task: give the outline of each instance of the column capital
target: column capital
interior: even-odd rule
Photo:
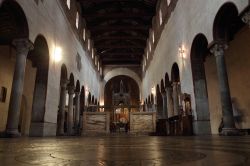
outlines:
[[[78,96],[80,95],[80,92],[79,91],[75,91],[75,95]]]
[[[74,94],[75,92],[75,87],[73,86],[68,86],[68,93],[70,94]]]
[[[210,48],[210,52],[216,57],[219,56],[224,55],[224,51],[228,48],[228,44],[227,46],[226,42],[215,42],[215,44]]]
[[[241,18],[244,23],[248,24],[249,28],[250,26],[250,10],[249,10],[243,14],[242,18]]]
[[[165,97],[166,95],[166,91],[162,92],[161,93],[162,97]]]
[[[180,85],[180,82],[174,81],[172,82],[172,86],[176,86]]]
[[[19,38],[21,39],[14,39],[12,42],[12,43],[15,47],[18,54],[29,53],[27,52],[31,50],[35,47],[33,47],[33,44],[29,39],[23,38]]]
[[[61,87],[66,88],[67,88],[67,86],[69,82],[69,80],[67,79],[61,79],[60,84]]]

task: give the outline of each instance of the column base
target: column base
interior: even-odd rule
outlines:
[[[37,137],[52,136],[56,136],[56,127],[57,129],[56,123],[40,122],[32,122],[30,127],[30,131],[29,136],[33,137]]]
[[[221,133],[218,135],[223,136],[239,136],[240,135],[240,131],[238,129],[234,128],[223,128]]]
[[[60,132],[55,135],[57,136],[65,136],[67,134],[63,132]]]
[[[12,138],[16,138],[21,137],[21,133],[17,130],[19,129],[7,129],[5,133],[5,137]]]
[[[210,120],[201,120],[203,121],[199,120],[194,120],[193,123],[193,131],[194,135],[211,135],[211,129]]]

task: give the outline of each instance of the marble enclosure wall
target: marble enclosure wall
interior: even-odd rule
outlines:
[[[94,133],[94,134],[98,134],[109,133],[110,131],[110,127],[109,129],[110,123],[110,112],[84,112],[83,117],[83,128],[82,135]]]
[[[152,133],[156,131],[156,113],[154,112],[131,112],[130,115],[130,133]]]

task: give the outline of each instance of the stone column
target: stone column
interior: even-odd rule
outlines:
[[[233,115],[233,111],[232,106],[230,92],[228,80],[228,78],[226,66],[224,55],[225,54],[225,50],[227,47],[225,43],[221,42],[222,43],[217,43],[211,48],[211,52],[216,58],[216,63],[218,75],[219,84],[221,99],[222,110],[224,127],[223,127],[221,135],[238,135],[239,133],[237,129],[235,128],[235,124]]]
[[[74,127],[77,134],[78,134],[79,129],[79,125],[80,111],[80,92],[75,92],[75,103],[76,101],[75,110],[75,114]]]
[[[247,24],[248,24],[250,28],[250,10],[248,10],[242,17],[242,21]]]
[[[168,118],[175,116],[174,115],[174,110],[173,101],[172,94],[172,90],[171,86],[167,87],[166,86],[166,90],[167,104],[167,108],[168,114],[167,112]]]
[[[163,101],[162,105],[163,103],[162,108],[162,117],[163,119],[167,119],[168,117],[167,101],[167,93],[165,92],[163,92],[161,93],[162,97],[162,103]]]
[[[66,80],[62,80],[61,83],[60,87],[61,87],[60,97],[59,110],[59,118],[60,118],[58,126],[58,135],[64,135],[64,131],[65,115],[65,109],[66,101],[67,89],[67,85],[68,81]]]
[[[74,134],[73,127],[73,117],[74,119],[73,114],[73,102],[74,104],[73,100],[74,90],[74,86],[70,86],[69,84],[68,89],[69,99],[68,106],[67,123],[68,123],[67,125],[68,135],[72,135]]]
[[[20,113],[21,100],[23,92],[24,80],[25,75],[26,61],[29,50],[33,48],[33,46],[31,42],[27,39],[17,39],[13,41],[13,45],[15,46],[16,50],[16,58],[14,74],[13,79],[11,94],[10,99],[8,117],[6,128],[6,132],[7,136],[12,137],[16,137],[20,136],[20,134],[18,130],[19,119]]]
[[[178,88],[178,82],[173,82],[173,95],[172,93],[173,97],[174,113],[174,117],[175,116],[179,115],[179,103]]]

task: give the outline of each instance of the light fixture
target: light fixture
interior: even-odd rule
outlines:
[[[154,45],[155,39],[154,30],[153,32],[152,30],[152,41]]]
[[[94,49],[92,47],[92,59],[94,59]]]
[[[149,41],[149,52],[151,52],[152,48],[151,47],[151,43]]]
[[[154,85],[151,89],[151,93],[155,96],[156,96],[156,89]]]
[[[62,58],[62,51],[61,47],[55,47],[54,54],[54,61],[56,62],[60,62]]]
[[[100,101],[100,106],[104,106],[104,100],[102,98]]]
[[[184,50],[183,45],[180,45],[179,48],[179,52],[182,58],[184,57],[185,49]]]
[[[86,85],[85,92],[85,96],[88,96],[89,92],[89,89]]]

